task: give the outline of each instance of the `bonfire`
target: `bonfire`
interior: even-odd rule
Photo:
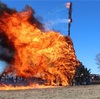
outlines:
[[[7,75],[11,73],[11,74],[27,79],[39,78],[43,80],[44,82],[45,80],[44,85],[51,85],[60,86],[58,85],[66,86],[70,85],[73,78],[75,74],[76,68],[78,65],[79,67],[79,62],[76,57],[74,48],[72,40],[69,36],[64,36],[59,32],[58,32],[51,30],[47,32],[41,23],[34,17],[35,13],[33,9],[29,6],[25,6],[27,7],[21,12],[18,12],[15,10],[8,8],[4,3],[3,6],[0,10],[0,40],[1,38],[3,42],[1,46],[0,44],[0,47],[2,47],[2,53],[4,51],[5,51],[6,55],[4,54],[1,55],[0,58],[1,59],[8,62],[8,66],[5,69],[3,73],[4,73]],[[9,86],[11,89],[11,85],[2,85],[5,86]],[[32,86],[32,82],[30,82],[31,84]],[[3,50],[3,49],[5,49],[7,50]]]

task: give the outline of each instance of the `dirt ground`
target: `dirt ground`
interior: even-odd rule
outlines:
[[[49,88],[39,88],[28,90],[16,90],[0,91],[0,99],[100,99],[100,85],[89,85],[87,86],[73,86],[65,87]]]

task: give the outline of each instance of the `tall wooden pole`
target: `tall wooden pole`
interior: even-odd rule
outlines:
[[[70,30],[72,19],[72,2],[68,2],[66,6],[68,9],[68,36],[70,36]]]

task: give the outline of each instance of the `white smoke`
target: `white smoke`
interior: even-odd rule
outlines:
[[[51,29],[49,28],[59,24],[64,23],[68,23],[68,19],[63,18],[63,19],[50,20],[46,22],[45,21],[44,27],[45,27],[47,31]]]
[[[56,25],[62,23],[68,23],[68,19],[59,19],[55,20],[49,20],[46,24],[50,26]]]

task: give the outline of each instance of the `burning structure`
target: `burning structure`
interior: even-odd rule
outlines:
[[[8,62],[9,66],[6,67],[3,73],[7,74],[6,75],[11,73],[17,76],[22,77],[28,79],[37,78],[41,78],[41,79],[46,81],[46,84],[51,85],[61,85],[66,86],[71,84],[71,80],[73,79],[76,69],[77,66],[79,66],[79,62],[76,57],[75,52],[71,38],[68,36],[64,36],[57,32],[50,30],[52,31],[45,32],[45,29],[44,29],[42,24],[37,20],[36,20],[34,16],[35,12],[34,11],[31,7],[27,6],[23,11],[24,12],[18,12],[15,10],[9,8],[4,4],[0,4],[0,51],[3,53],[0,53],[0,59],[1,59]]]

